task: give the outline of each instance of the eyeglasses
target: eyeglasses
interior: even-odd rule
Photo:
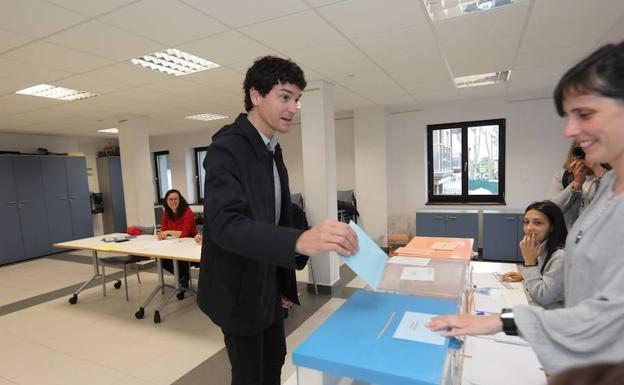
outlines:
[[[167,198],[167,201],[179,201],[179,198]]]

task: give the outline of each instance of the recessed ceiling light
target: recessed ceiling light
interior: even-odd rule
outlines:
[[[119,132],[118,128],[109,128],[107,129],[101,129],[97,131],[103,133],[117,134],[119,133]]]
[[[215,68],[220,67],[220,65],[199,57],[187,53],[176,49],[167,49],[163,51],[150,54],[130,60],[133,64],[141,67],[154,70],[176,76],[180,76]]]
[[[445,19],[464,15],[468,14],[472,14],[515,3],[524,2],[528,0],[423,0],[430,17],[433,21]]]
[[[46,84],[42,84],[16,91],[16,94],[20,94],[27,95],[50,98],[61,100],[70,101],[80,100],[97,96],[97,94],[84,91],[80,91]]]
[[[459,77],[456,77],[454,80],[457,88],[462,88],[488,85],[505,82],[509,80],[511,71],[509,70],[504,71],[489,73]]]
[[[209,113],[204,113],[206,114],[202,114],[185,117],[188,119],[198,120],[203,121],[210,121],[224,119],[228,118],[228,116],[224,115],[215,114]]]

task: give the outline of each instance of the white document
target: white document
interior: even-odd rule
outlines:
[[[505,306],[505,300],[503,295],[497,294],[490,294],[474,293],[474,309],[476,312],[493,313],[500,313]]]
[[[427,266],[432,258],[407,257],[401,256],[394,256],[396,257],[389,258],[388,263],[393,263],[398,264],[418,266]]]
[[[403,280],[428,281],[434,281],[435,276],[434,272],[434,268],[430,267],[406,267],[402,269],[400,279]]]
[[[527,342],[522,338],[518,336],[516,336],[508,335],[503,332],[499,332],[494,335],[494,339],[496,342],[512,344],[517,345],[529,346]]]
[[[446,336],[445,338],[438,332],[433,332],[424,325],[437,315],[432,314],[413,312],[405,312],[393,336],[393,338],[420,342],[437,345],[444,345]]]
[[[506,289],[504,285],[493,273],[473,273],[472,278],[473,284],[478,288]]]
[[[451,242],[435,242],[429,247],[432,249],[437,250],[450,251],[455,250],[456,246],[457,248],[457,243]]]
[[[546,383],[546,379],[535,354],[530,347],[498,343],[491,339],[467,337],[472,339],[472,358],[469,365],[464,362],[465,384],[478,385],[542,385]],[[523,375],[513,375],[521,372]]]

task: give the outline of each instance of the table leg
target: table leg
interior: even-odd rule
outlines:
[[[93,275],[86,281],[82,284],[78,290],[73,293],[72,297],[70,297],[69,302],[71,304],[76,304],[78,299],[78,294],[88,287],[92,282],[98,278],[101,278],[103,287],[103,295],[106,296],[106,290],[105,286],[106,280],[110,280],[117,281],[116,279],[110,276],[105,275],[104,272],[100,273],[100,261],[96,250],[92,251],[93,259]]]

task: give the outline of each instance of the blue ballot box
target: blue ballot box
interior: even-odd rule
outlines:
[[[458,305],[457,299],[438,299],[359,290],[302,343],[292,352],[293,362],[297,367],[297,380],[299,385],[318,384],[326,385],[335,384],[352,384],[352,379],[358,384],[395,385],[433,385],[453,383],[458,378],[461,365],[461,351],[449,346],[451,339],[447,338],[441,339],[441,345],[394,338],[393,336],[406,311],[439,315],[456,313]]]

